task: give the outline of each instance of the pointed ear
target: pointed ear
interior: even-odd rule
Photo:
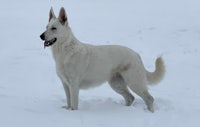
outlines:
[[[52,6],[49,13],[49,22],[52,18],[56,18],[55,14],[54,13]]]
[[[66,24],[64,23],[67,22],[67,16],[64,8],[62,7],[60,10],[59,16],[59,20],[62,25]]]

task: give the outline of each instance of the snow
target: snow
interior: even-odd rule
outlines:
[[[199,79],[200,65],[200,15],[199,0],[169,0],[165,1],[155,0],[148,1],[144,0],[103,0],[99,1],[95,0],[78,0],[74,1],[70,0],[40,1],[23,0],[17,1],[8,0],[1,2],[0,7],[1,44],[0,49],[0,66],[0,126],[5,127],[48,127],[64,127],[68,126],[81,127],[154,127],[159,126],[166,127],[177,126],[186,127],[190,126],[195,127],[199,126],[200,110],[200,83]],[[97,88],[85,91],[81,91],[79,99],[79,110],[75,111],[71,111],[61,108],[66,102],[64,92],[62,85],[55,72],[55,65],[49,48],[43,49],[43,43],[38,36],[45,30],[48,19],[49,8],[52,6],[57,15],[61,6],[66,8],[70,25],[74,33],[81,41],[93,44],[113,44],[124,45],[138,52],[141,56],[147,69],[153,71],[156,57],[162,55],[165,61],[167,73],[164,79],[159,85],[149,88],[150,93],[155,97],[155,113],[148,112],[144,103],[139,97],[134,94],[136,99],[132,106],[128,107],[124,106],[124,101],[122,97],[111,90],[107,84]]]

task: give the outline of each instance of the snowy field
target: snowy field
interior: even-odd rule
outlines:
[[[175,127],[199,127],[200,113],[200,13],[200,0],[194,0],[100,0],[41,0],[22,0],[16,1],[10,0],[0,1],[0,38],[1,36],[0,47],[0,127]],[[124,101],[122,97],[114,92],[106,83],[100,87],[85,91],[81,91],[79,99],[79,110],[75,111],[70,111],[60,108],[66,104],[64,91],[62,85],[55,72],[55,65],[49,47],[44,50],[43,43],[38,36],[44,31],[48,21],[48,15],[51,5],[57,15],[61,6],[65,7],[68,15],[69,23],[74,33],[77,37],[81,41],[96,45],[103,44],[114,44],[127,46],[140,54],[144,62],[145,67],[150,71],[154,71],[154,63],[157,56],[162,55],[165,61],[167,73],[163,81],[158,86],[149,87],[149,91],[155,97],[155,113],[148,112],[142,99],[135,95],[136,99],[132,106],[128,107],[124,106]]]

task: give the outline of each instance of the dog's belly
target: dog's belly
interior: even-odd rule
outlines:
[[[87,89],[95,87],[102,85],[105,81],[98,81],[98,82],[86,79],[85,79],[81,81],[79,88],[82,89]]]
[[[99,86],[107,81],[108,81],[109,75],[108,71],[100,71],[96,70],[95,72],[90,71],[86,72],[82,79],[81,81],[80,79],[80,89],[86,89]],[[94,70],[96,69],[91,69]]]

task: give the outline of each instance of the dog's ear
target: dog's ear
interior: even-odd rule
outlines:
[[[49,13],[49,22],[52,18],[56,18],[55,14],[54,13],[52,6]]]
[[[64,8],[62,7],[60,10],[59,16],[59,20],[62,25],[64,25],[67,21],[67,16]]]

